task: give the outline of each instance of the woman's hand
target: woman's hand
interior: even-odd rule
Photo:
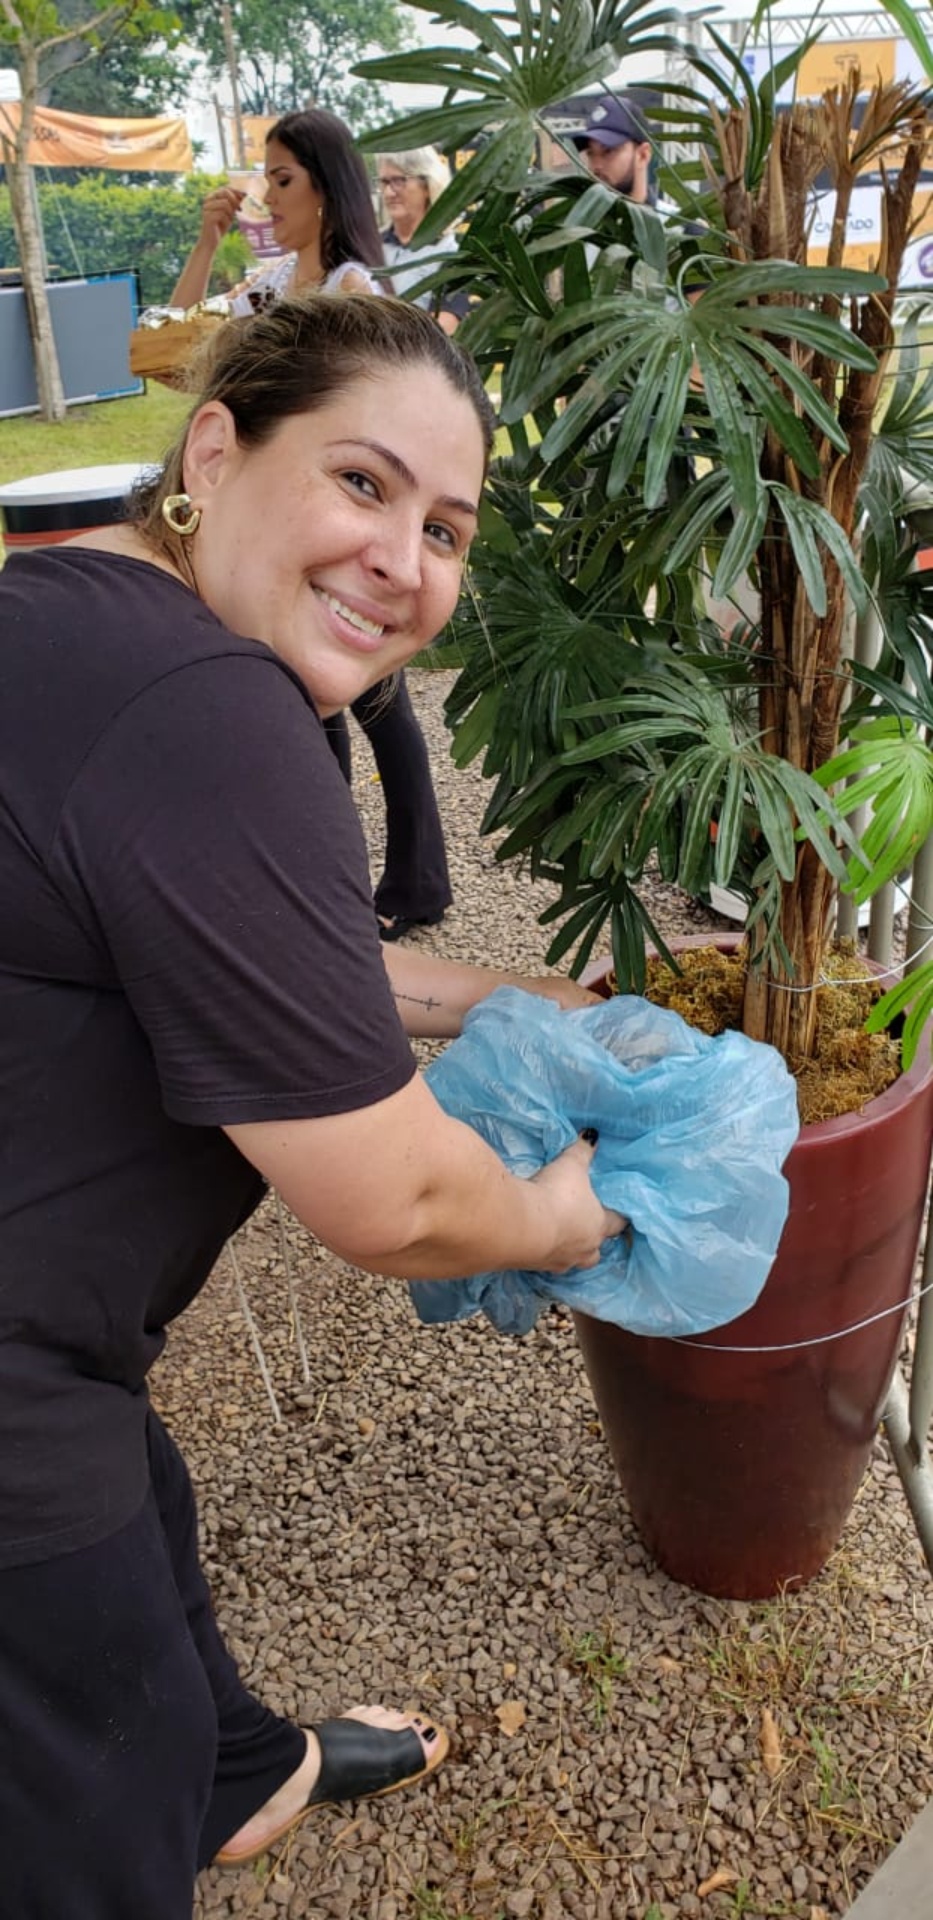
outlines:
[[[540,1270],[560,1273],[574,1267],[591,1268],[597,1264],[602,1242],[624,1232],[627,1223],[620,1214],[603,1207],[592,1187],[590,1172],[595,1143],[582,1136],[533,1177],[534,1184],[544,1192],[558,1222],[566,1209],[566,1223],[554,1254]]]
[[[170,306],[187,310],[206,298],[215,253],[221,241],[230,229],[246,194],[229,184],[212,190],[203,203],[200,235],[187,260],[170,298]]]
[[[520,987],[527,991],[555,1002],[564,1010],[574,1010],[597,1004],[602,1000],[603,996],[582,986],[579,982],[563,976],[516,976],[511,978],[509,983]]]
[[[201,240],[215,250],[232,226],[245,197],[242,191],[228,184],[215,189],[206,197],[202,209]]]
[[[592,1144],[581,1138],[532,1178],[514,1177],[474,1129],[448,1116],[417,1073],[402,1090],[371,1106],[314,1119],[246,1123],[225,1129],[241,1153],[274,1185],[297,1217],[337,1255],[366,1270],[409,1279],[442,1280],[501,1268],[553,1272],[595,1265],[602,1242],[624,1230],[623,1218],[602,1206],[591,1185]]]

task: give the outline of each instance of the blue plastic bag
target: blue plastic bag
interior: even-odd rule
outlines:
[[[476,1129],[514,1174],[530,1176],[559,1153],[587,1126],[600,1132],[591,1174],[601,1202],[628,1218],[632,1232],[605,1242],[597,1267],[558,1275],[513,1271],[487,1273],[460,1281],[411,1283],[411,1295],[424,1322],[454,1321],[483,1310],[502,1332],[527,1333],[546,1303],[557,1301],[640,1334],[675,1338],[729,1323],[755,1302],[772,1263],[787,1213],[789,1191],[780,1169],[799,1131],[795,1084],[777,1050],[730,1031],[713,1039],[639,997],[621,996],[568,1013],[535,994],[502,987],[467,1016],[463,1032],[427,1070],[428,1083],[445,1111]]]

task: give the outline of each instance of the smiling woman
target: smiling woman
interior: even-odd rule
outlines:
[[[377,229],[366,167],[344,123],[324,110],[314,109],[285,115],[269,130],[265,156],[265,198],[282,256],[258,268],[231,296],[231,310],[238,315],[266,311],[281,299],[311,288],[331,293],[390,293],[393,283],[375,274],[386,265],[383,244]],[[351,709],[367,736],[375,757],[386,806],[385,868],[373,892],[383,939],[396,940],[417,925],[439,924],[452,898],[443,829],[432,780],[429,755],[402,672],[377,682]],[[205,296],[218,242],[234,220],[243,196],[229,184],[214,191],[205,202],[201,235],[175,289],[174,302],[185,307]],[[328,739],[349,785],[352,775],[352,745],[345,713],[333,712],[328,723]],[[451,332],[457,319],[442,310],[439,323]]]
[[[484,470],[483,432],[472,399],[453,393],[440,370],[423,364],[359,382],[318,409],[282,420],[273,436],[250,445],[228,404],[210,398],[199,408],[187,431],[182,465],[184,490],[201,516],[200,529],[181,541],[178,558],[200,594],[227,625],[265,642],[297,673],[322,715],[341,709],[404,664],[442,629],[457,603],[463,561],[474,533]],[[429,437],[419,427],[425,409],[434,423]]]
[[[109,542],[116,551],[137,547],[190,582],[227,626],[267,643],[296,672],[322,715],[342,708],[402,665],[439,633],[457,604],[463,560],[473,537],[492,430],[490,406],[471,362],[448,351],[444,338],[418,311],[398,303],[347,300],[276,308],[242,329],[221,334],[200,403],[160,475],[138,493],[138,531],[115,530]],[[197,524],[180,530],[177,512],[165,513],[169,497],[188,498]],[[433,422],[430,436],[420,428],[426,412]],[[315,341],[314,365],[302,349]]]
[[[392,300],[310,298],[221,330],[201,400],[159,478],[137,498],[135,521],[11,559],[0,577],[5,693],[0,709],[0,1413],[0,1698],[17,1768],[0,1768],[0,1838],[11,1912],[190,1920],[195,1872],[211,1859],[237,1867],[265,1850],[318,1805],[416,1782],[443,1761],[448,1736],[424,1717],[371,1706],[302,1727],[278,1719],[245,1689],[217,1630],[198,1560],[193,1497],[181,1457],[146,1402],[146,1377],[171,1321],[201,1289],[224,1242],[254,1208],[267,1178],[322,1241],[367,1272],[439,1279],[502,1265],[559,1269],[596,1262],[601,1242],[622,1225],[590,1188],[591,1146],[580,1140],[531,1181],[512,1178],[474,1130],[447,1117],[415,1069],[407,1034],[455,1035],[470,1007],[506,981],[578,1006],[590,997],[568,980],[531,981],[379,945],[360,824],[320,719],[426,645],[452,608],[473,529],[491,436],[489,407],[474,367],[422,311]],[[67,1806],[55,1850],[45,1844],[49,1806]]]

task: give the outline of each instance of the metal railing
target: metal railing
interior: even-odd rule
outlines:
[[[917,1530],[928,1567],[933,1574],[933,1457],[930,1450],[930,1430],[933,1419],[933,1231],[928,1217],[920,1262],[919,1304],[908,1380],[901,1365],[895,1371],[883,1416],[884,1430]],[[894,927],[898,892],[906,895],[907,926],[904,967],[908,971],[920,964],[921,954],[929,955],[933,915],[933,841],[928,840],[920,851],[906,887],[888,888],[873,901],[868,943],[870,956],[884,966],[890,965],[895,949]]]
[[[906,1496],[929,1569],[933,1574],[933,1457],[930,1450],[930,1430],[933,1419],[933,1290],[933,1237],[929,1207],[920,1256],[919,1302],[908,1375],[902,1363],[896,1368],[883,1414],[883,1429]],[[930,959],[933,948],[933,841],[930,837],[919,850],[910,873],[884,888],[872,899],[867,942],[869,957],[882,968],[901,967],[908,973]],[[880,645],[880,631],[876,617],[871,610],[856,626],[854,652],[859,661],[874,665]],[[838,906],[837,933],[855,937],[858,923],[857,909],[843,896]]]

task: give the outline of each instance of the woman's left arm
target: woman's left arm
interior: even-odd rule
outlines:
[[[598,997],[572,980],[558,975],[538,976],[462,964],[433,955],[414,952],[393,945],[382,954],[401,1021],[409,1036],[424,1038],[452,1038],[460,1033],[464,1015],[500,986],[512,986],[547,997],[567,1010],[593,1004]]]

